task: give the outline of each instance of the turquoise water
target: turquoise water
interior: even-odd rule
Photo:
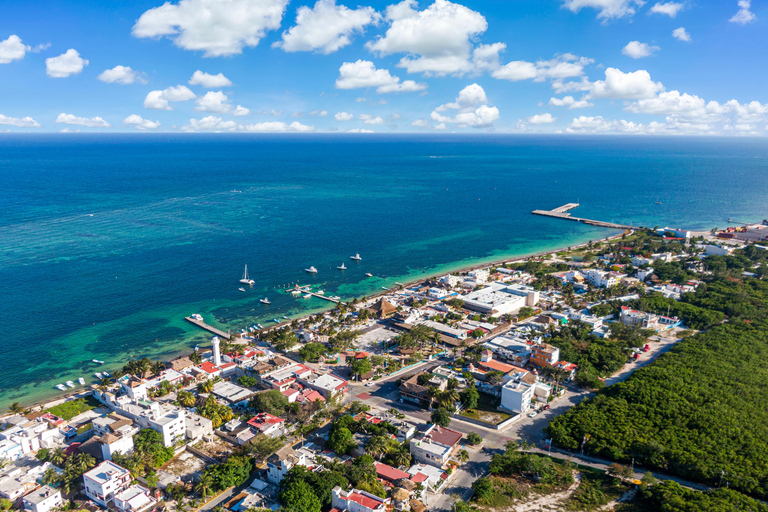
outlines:
[[[613,231],[531,215],[531,210],[580,201],[578,216],[609,221],[703,229],[725,225],[728,217],[748,222],[768,217],[768,142],[761,140],[474,136],[337,136],[118,135],[16,136],[0,136],[0,322],[5,332],[0,343],[8,361],[0,375],[0,408],[13,401],[34,401],[55,396],[54,384],[82,376],[91,381],[96,370],[121,366],[128,357],[166,358],[209,341],[209,335],[184,321],[182,317],[199,312],[213,325],[236,330],[254,323],[326,308],[325,301],[295,299],[274,288],[294,282],[311,283],[346,298],[377,293],[383,286],[472,264],[542,251],[602,237]],[[245,293],[237,291],[244,263],[257,283]],[[302,271],[312,264],[320,270],[314,277]],[[358,264],[348,258],[358,251],[364,260]],[[273,302],[269,307],[258,302],[265,295]],[[90,362],[94,358],[107,361],[103,368]],[[350,268],[343,273],[335,269],[343,262]]]

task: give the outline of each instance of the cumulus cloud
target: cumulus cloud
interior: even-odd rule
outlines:
[[[688,33],[684,27],[679,27],[672,32],[672,36],[677,39],[681,41],[690,42],[691,40],[690,34]]]
[[[565,53],[547,61],[541,60],[534,63],[525,61],[513,61],[506,64],[493,71],[492,77],[512,81],[519,81],[531,79],[535,81],[543,81],[547,79],[556,80],[562,80],[566,78],[571,78],[583,75],[585,66],[595,61],[585,57],[580,57],[569,53]]]
[[[361,114],[357,117],[365,123],[363,124],[375,125],[380,124],[384,124],[384,119],[379,116],[374,116],[366,114]]]
[[[184,49],[204,52],[203,57],[216,57],[240,54],[244,47],[255,47],[268,31],[279,29],[288,0],[181,0],[176,4],[166,1],[163,5],[145,11],[133,26],[132,33],[136,38],[156,38],[165,36],[172,40],[176,46]]]
[[[242,105],[237,105],[235,109],[232,111],[232,115],[238,117],[242,117],[246,116],[250,114],[250,110],[247,108],[240,106]]]
[[[739,11],[728,21],[739,24],[744,25],[748,24],[756,20],[755,14],[751,12],[751,0],[739,0],[738,3]]]
[[[324,117],[328,115],[328,111],[326,110],[314,110],[309,113],[310,116],[315,116]]]
[[[664,90],[662,83],[652,81],[649,73],[645,70],[641,70],[625,73],[618,69],[614,68],[607,68],[605,72],[605,80],[598,80],[592,84],[592,89],[587,98],[631,99],[642,99],[655,97],[656,93]]]
[[[37,121],[30,117],[18,118],[10,117],[0,114],[0,125],[4,125],[13,126],[21,128],[40,128],[41,126]]]
[[[214,75],[204,72],[200,70],[196,70],[193,74],[188,83],[191,85],[200,85],[205,88],[214,88],[227,87],[232,85],[232,82],[225,76],[221,73]]]
[[[60,113],[54,123],[61,124],[78,125],[93,128],[108,128],[112,126],[100,117],[87,118],[75,116],[71,114]]]
[[[377,92],[381,94],[396,92],[413,92],[426,89],[427,85],[423,83],[418,83],[412,80],[406,80],[401,82],[399,77],[391,75],[387,69],[377,69],[372,61],[358,60],[355,62],[347,62],[343,63],[339,70],[340,74],[335,83],[336,88],[343,89],[351,89],[375,87]]]
[[[281,48],[286,52],[315,51],[326,54],[330,54],[351,43],[351,37],[354,32],[363,32],[366,26],[379,21],[381,17],[372,7],[363,7],[353,10],[341,5],[336,5],[335,0],[318,0],[314,7],[302,6],[297,11],[296,24],[287,31],[283,32],[281,41],[276,42],[271,46]]]
[[[476,47],[472,53],[472,57],[473,67],[475,71],[496,71],[500,66],[500,53],[506,49],[506,43],[497,42],[492,44],[483,44]]]
[[[526,119],[527,123],[531,124],[536,125],[550,124],[555,122],[557,120],[549,113],[545,113],[543,114],[539,114],[531,116]]]
[[[467,127],[482,128],[492,126],[495,121],[499,119],[499,110],[495,107],[488,106],[488,99],[483,88],[477,84],[474,83],[461,90],[454,102],[441,105],[431,113],[431,119],[436,122],[444,124],[455,124],[460,127]],[[443,112],[456,111],[453,117],[445,115]]]
[[[358,128],[354,128],[356,129],[351,129],[347,130],[347,133],[375,133],[375,131],[368,129]]]
[[[651,13],[655,13],[664,14],[670,16],[671,18],[675,18],[679,11],[685,8],[685,4],[671,1],[670,2],[662,3],[658,2],[651,7],[648,12]]]
[[[230,111],[232,107],[226,94],[221,91],[209,91],[202,97],[197,100],[195,110],[199,111],[215,113],[225,113]]]
[[[599,133],[612,132],[635,133],[640,133],[645,130],[643,125],[623,120],[618,120],[610,121],[605,119],[601,116],[579,116],[578,118],[574,118],[570,125],[566,128],[566,132],[571,133]]]
[[[172,110],[168,102],[186,101],[197,97],[190,89],[183,85],[179,85],[175,87],[170,87],[163,90],[155,90],[148,93],[144,101],[144,107],[151,109]]]
[[[16,35],[10,35],[7,40],[0,41],[0,64],[7,64],[15,60],[21,60],[27,52],[31,50],[30,46],[23,44],[21,39]]]
[[[390,25],[385,34],[366,44],[369,49],[382,55],[402,53],[408,54],[400,60],[398,66],[404,68],[410,73],[422,73],[430,75],[462,74],[473,70],[472,55],[472,39],[487,30],[487,23],[484,16],[462,5],[445,0],[437,0],[423,11],[417,11],[418,4],[417,0],[404,0],[399,3],[386,7],[386,18]]]
[[[46,71],[49,77],[68,77],[74,74],[78,74],[82,72],[83,68],[89,64],[89,60],[81,58],[79,53],[74,49],[69,49],[64,54],[46,59]]]
[[[354,117],[354,115],[350,113],[344,112],[337,112],[334,117],[336,121],[340,121],[343,122],[352,120]]]
[[[652,46],[646,43],[642,43],[638,41],[630,41],[622,50],[623,54],[632,58],[637,59],[650,56],[656,51],[660,49],[658,46]]]
[[[159,127],[161,123],[158,121],[152,121],[145,119],[138,115],[134,114],[129,116],[123,120],[123,124],[127,126],[131,126],[138,130],[143,130],[154,129]]]
[[[576,109],[590,107],[594,105],[586,100],[575,100],[573,96],[566,96],[561,99],[553,97],[549,100],[548,104],[551,106],[560,107],[566,107],[569,109]]]
[[[101,81],[107,83],[130,84],[137,82],[142,83],[146,83],[146,81],[141,74],[131,68],[126,66],[118,65],[111,69],[108,69],[102,72],[97,78]]]
[[[239,126],[237,130],[248,132],[272,133],[291,132],[298,133],[315,132],[315,126],[306,125],[296,121],[289,124],[279,121],[272,121],[270,122],[265,122]]]
[[[671,116],[675,119],[688,123],[723,127],[737,124],[746,125],[752,125],[765,122],[768,118],[768,105],[755,101],[743,104],[734,99],[721,103],[714,101],[707,102],[698,96],[674,90],[660,93],[657,97],[637,101],[628,105],[625,110],[632,113]]]
[[[645,4],[644,0],[564,0],[564,7],[574,12],[578,12],[584,8],[593,8],[599,10],[597,18],[601,18],[605,21],[611,19],[627,17],[634,15],[636,11],[635,7],[641,7]]]

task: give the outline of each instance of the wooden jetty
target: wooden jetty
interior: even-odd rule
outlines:
[[[287,289],[286,292],[290,293],[294,291],[299,291],[303,293],[311,295],[317,298],[323,299],[336,304],[344,305],[344,303],[339,300],[334,299],[325,295],[316,293],[312,291],[309,286],[300,287],[297,285],[292,289]]]
[[[214,327],[209,325],[202,321],[196,319],[190,316],[185,318],[185,320],[203,329],[213,333],[218,336],[224,338],[228,340],[231,338],[230,334],[224,332]]]
[[[552,210],[533,210],[533,214],[580,222],[586,224],[613,229],[632,230],[642,229],[642,227],[594,220],[576,217],[571,215],[569,211],[579,206],[579,203],[569,203]]]

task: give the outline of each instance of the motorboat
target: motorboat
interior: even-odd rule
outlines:
[[[343,262],[342,265],[337,267],[337,269],[342,270],[346,270],[347,268],[344,264]]]
[[[320,290],[314,293],[316,293],[316,295],[324,295],[324,290]]]
[[[68,380],[70,381],[66,381],[66,385],[71,388],[74,388],[75,386],[73,382],[74,381]]]
[[[313,273],[315,274],[318,272],[316,268],[314,266],[310,266],[308,269],[305,269],[305,272],[309,273]]]
[[[241,287],[240,286],[239,291],[244,292],[246,292],[245,288]]]
[[[263,329],[263,328],[262,324],[257,324],[257,326],[259,329]]]
[[[60,390],[62,391],[66,391],[66,387],[62,384],[57,384],[55,387]]]
[[[100,379],[104,378],[103,377],[102,373],[98,372],[97,372],[94,374],[96,378]]]
[[[358,252],[356,255],[350,257],[350,259],[357,261],[361,261],[362,259],[359,254]]]
[[[241,278],[239,282],[245,284],[252,285],[256,282],[255,281],[249,278],[247,270],[247,265],[245,265],[244,273],[242,278]]]
[[[338,296],[331,296],[330,299],[332,300],[339,301],[340,299],[340,297]]]
[[[312,297],[312,294],[308,294],[310,293],[303,295],[304,300],[305,299],[308,299]]]
[[[277,323],[281,323],[280,322],[276,317],[275,319],[274,317],[273,322]]]
[[[94,359],[91,361],[98,364],[103,364],[104,362],[105,361]],[[202,316],[200,319],[202,320]],[[198,314],[197,316],[199,316]]]
[[[286,316],[283,316],[283,319],[286,319],[290,320],[290,317]]]
[[[83,377],[79,377],[81,378],[78,378],[78,381],[80,385],[85,385],[85,381]]]
[[[368,277],[373,277],[373,274],[369,273],[364,274]]]
[[[105,377],[111,377],[111,375],[107,372],[102,372],[102,376]]]
[[[203,320],[203,319],[202,315],[198,314],[194,314],[190,316],[193,319],[202,322]],[[93,361],[96,362],[96,360]]]
[[[301,295],[301,291],[299,290],[294,290],[290,293],[294,296],[298,296]]]
[[[268,298],[264,297],[266,298],[260,299],[260,301],[261,303],[269,305],[271,303]]]

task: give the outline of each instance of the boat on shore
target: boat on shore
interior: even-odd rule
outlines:
[[[79,377],[78,380],[79,384],[81,385],[85,385],[85,381],[83,377]]]
[[[66,385],[70,388],[74,388],[75,386],[73,382],[74,381],[68,380],[70,381],[66,381]]]
[[[57,384],[55,387],[60,390],[62,391],[66,391],[67,388],[62,384]]]
[[[308,269],[305,269],[305,272],[309,273],[313,273],[315,274],[318,272],[316,268],[314,266],[310,266]]]
[[[257,326],[259,329],[263,329],[263,328],[262,324],[257,324]]]
[[[269,299],[265,297],[266,298],[260,299],[260,302],[268,305],[271,304],[271,300],[270,302]]]
[[[359,254],[360,253],[356,253],[355,255],[350,257],[350,259],[357,261],[361,261],[362,259]]]
[[[239,282],[245,284],[252,285],[256,282],[255,281],[249,278],[247,270],[247,265],[246,263],[243,276],[240,280]]]
[[[274,317],[273,322],[277,323],[281,323],[280,322],[276,317],[275,319]]]

